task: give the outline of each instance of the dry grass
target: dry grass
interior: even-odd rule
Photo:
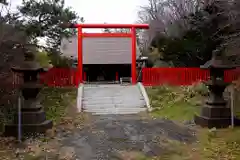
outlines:
[[[188,145],[178,142],[169,142],[169,146],[173,149],[171,150],[160,157],[152,158],[152,160],[236,160],[240,159],[240,128],[216,129],[205,129],[198,127],[194,127],[198,141],[192,144]],[[205,87],[200,84],[188,87],[181,87],[163,86],[159,87],[147,88],[147,91],[149,95],[151,100],[152,106],[155,109],[152,114],[153,116],[162,117],[178,121],[179,122],[192,120],[195,113],[199,111],[200,106],[202,98],[201,97],[207,93]],[[142,158],[142,160],[150,160],[147,158]]]
[[[194,113],[199,111],[199,107],[202,103],[202,96],[209,94],[207,89],[204,85],[200,84],[197,84],[189,87],[162,86],[160,87],[155,87],[147,88],[147,90],[153,110],[152,115],[158,117],[162,117],[174,120],[183,121],[192,120],[193,118]]]
[[[0,160],[17,160],[21,159],[26,160],[31,160],[54,159],[59,159],[59,156],[61,156],[62,150],[61,139],[55,135],[60,132],[71,132],[75,129],[81,127],[85,121],[88,117],[87,115],[76,113],[76,100],[77,88],[44,88],[40,94],[42,98],[42,103],[45,109],[46,113],[48,119],[52,119],[54,122],[54,127],[50,130],[48,130],[45,136],[41,136],[37,139],[29,139],[23,142],[20,149],[15,138],[8,138],[0,137]]]

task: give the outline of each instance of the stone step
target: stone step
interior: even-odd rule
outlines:
[[[116,92],[118,91],[111,92],[107,93],[109,92],[95,92],[97,91],[93,92],[87,92],[83,91],[83,96],[86,97],[110,97],[108,96],[112,97],[110,96],[119,97],[126,96],[126,94],[127,93],[127,95],[130,95],[136,97],[142,96],[142,94],[137,92],[128,92],[122,93]]]
[[[100,87],[102,86],[94,87],[88,87],[84,86],[84,89],[87,89],[89,91],[97,89],[101,91],[102,90],[107,90],[105,91],[110,90],[120,90],[118,91],[129,90],[138,89],[138,87],[136,86],[117,86],[113,87],[115,86],[109,87]]]
[[[140,112],[145,111],[145,108],[116,108],[100,109],[91,109],[87,108],[89,109],[83,109],[84,111],[89,112],[95,114],[136,114]]]
[[[97,92],[96,94],[96,91],[91,93],[87,93],[83,91],[83,96],[87,98],[92,97],[129,97],[130,94],[132,98],[133,97],[142,97],[142,94],[140,93],[134,93],[130,92],[124,93],[117,93],[117,91],[107,94],[108,93],[103,93]]]
[[[93,112],[88,112],[91,113],[93,115],[135,115],[141,112],[143,111],[140,111],[136,113],[134,110],[133,112],[114,112],[110,113],[104,112],[97,112],[99,113]]]
[[[101,84],[95,84],[97,85],[92,84],[88,85],[89,84],[85,84],[84,87],[85,88],[91,88],[89,89],[94,88],[124,88],[135,87],[132,85],[126,85],[112,84],[113,85],[109,84],[105,84],[107,85]]]
[[[83,99],[81,100],[86,101],[106,101],[104,102],[112,101],[110,102],[115,101],[135,101],[144,100],[144,98],[142,97],[129,97],[125,96],[127,97],[83,97]]]
[[[115,103],[119,104],[120,103],[130,104],[134,103],[138,102],[137,103],[141,102],[141,103],[145,101],[142,99],[95,99],[89,100],[83,99],[83,104],[104,104]]]
[[[117,107],[122,107],[124,108],[134,106],[143,106],[146,104],[143,102],[133,102],[135,103],[131,102],[133,103],[83,103],[81,104],[85,107],[94,107],[103,106],[108,107],[112,106]]]
[[[145,107],[144,103],[139,104],[135,103],[137,104],[105,104],[101,105],[97,104],[92,104],[84,105],[83,103],[83,108],[145,108]]]
[[[83,87],[89,90],[94,89],[110,89],[108,90],[116,89],[120,89],[122,90],[127,89],[128,90],[133,89],[138,87],[136,86],[112,86],[114,85],[110,86],[112,85],[107,86],[103,86],[99,85],[100,86],[95,86],[91,87],[85,86]]]

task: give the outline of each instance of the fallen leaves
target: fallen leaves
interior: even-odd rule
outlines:
[[[41,135],[35,139],[30,138],[23,142],[21,147],[16,146],[16,139],[12,137],[10,138],[0,138],[0,159],[8,160],[20,160],[18,159],[31,160],[48,159],[71,160],[74,156],[74,152],[72,148],[62,147],[61,141],[62,137],[57,135],[62,132],[72,132],[79,125],[84,122],[85,116],[79,115],[75,112],[72,108],[76,107],[73,104],[76,99],[77,94],[76,93],[77,88],[45,88],[40,95],[43,104],[46,111],[47,117],[54,120],[55,124],[53,128],[46,131],[46,135]]]

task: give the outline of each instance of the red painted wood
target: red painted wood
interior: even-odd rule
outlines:
[[[116,71],[116,81],[119,81],[118,71],[117,73]]]
[[[144,29],[149,29],[149,24],[69,24],[69,27],[72,28],[76,28],[80,27],[85,28],[131,28],[135,27],[133,28]]]
[[[235,68],[237,69],[225,71],[224,76],[224,81],[227,82],[231,82],[237,80],[240,76],[240,68]]]
[[[144,85],[149,86],[153,86],[166,84],[173,85],[190,85],[199,81],[203,81],[207,80],[209,76],[209,72],[206,70],[202,70],[199,68],[144,68],[142,73],[143,75],[143,79],[142,80]]]
[[[191,85],[200,81],[206,81],[208,80],[210,75],[208,70],[203,70],[199,68],[144,68],[142,74],[142,80],[144,85],[147,86],[157,86],[166,84],[178,86],[187,85]],[[76,81],[74,81],[78,75],[78,71],[77,69],[69,68],[50,68],[49,71],[40,75],[40,82],[50,87],[66,87],[75,86],[79,83]],[[224,80],[226,82],[231,82],[237,79],[240,75],[240,68],[233,70],[225,71]],[[13,87],[18,87],[20,83],[21,85],[22,83],[22,77],[21,75],[17,73],[13,73]],[[116,73],[116,79],[118,79],[118,73]],[[87,74],[84,74],[84,80],[86,75]]]
[[[83,38],[87,37],[85,38],[90,37],[105,37],[103,38],[112,37],[130,37],[133,35],[129,33],[84,33],[82,34]]]
[[[78,76],[77,85],[79,85],[79,83],[83,83],[83,58],[82,55],[83,57],[82,49],[82,45],[83,47],[82,42],[83,44],[82,39],[82,28],[80,27],[78,27]]]
[[[51,68],[49,71],[43,74],[41,74],[40,78],[40,82],[48,86],[53,87],[65,87],[76,86],[76,81],[75,81],[78,71],[76,69],[66,68]]]
[[[136,43],[136,30],[133,26],[131,29],[132,39],[132,59],[131,72],[132,80],[132,84],[136,84],[136,80],[137,82],[136,77],[136,46],[137,48]]]
[[[206,81],[210,78],[210,74],[209,70],[205,70],[198,68],[144,68],[142,72],[142,81],[145,86],[155,86],[167,84],[180,86],[181,85],[191,85],[198,82],[202,81]],[[240,69],[234,69],[236,70],[231,70],[225,71],[224,77],[224,81],[227,82],[231,82],[235,80],[239,77],[240,73]]]
[[[82,80],[86,81],[87,80],[87,76],[85,71],[84,74],[84,79]]]

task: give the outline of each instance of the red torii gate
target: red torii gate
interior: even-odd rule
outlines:
[[[68,24],[68,25],[64,27],[73,28],[77,28],[78,30],[78,73],[77,86],[79,83],[83,83],[83,60],[82,55],[83,57],[82,50],[82,43],[83,37],[129,37],[131,38],[132,52],[132,59],[131,70],[132,84],[136,84],[136,46],[136,29],[148,29],[150,25],[146,24]],[[122,28],[131,29],[131,32],[129,33],[83,33],[82,30],[84,28]]]

